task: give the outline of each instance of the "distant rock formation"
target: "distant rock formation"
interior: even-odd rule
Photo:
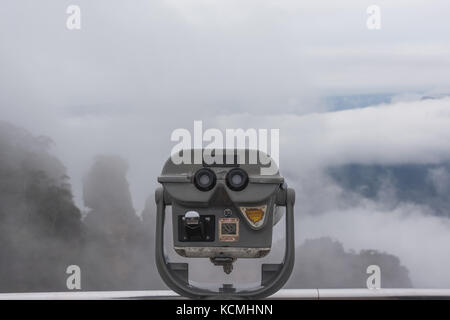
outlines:
[[[134,235],[135,230],[139,227],[140,221],[133,207],[131,195],[126,177],[128,167],[125,161],[119,157],[102,155],[97,157],[87,176],[85,177],[83,187],[83,194],[85,205],[91,209],[84,221],[87,227],[97,234],[109,237],[111,241],[121,241]]]
[[[83,230],[80,212],[73,202],[71,190],[65,168],[60,161],[50,154],[48,150],[52,142],[49,138],[33,136],[26,131],[4,122],[0,122],[0,286],[0,290],[6,292],[10,291],[65,290],[65,268],[70,264],[78,260],[83,236]]]
[[[151,289],[159,278],[155,272],[152,232],[144,224],[136,214],[132,204],[132,200],[126,176],[128,165],[124,160],[116,156],[101,155],[97,157],[84,182],[83,192],[85,205],[91,209],[84,220],[87,230],[87,241],[84,252],[84,267],[89,289],[102,290],[118,290]]]

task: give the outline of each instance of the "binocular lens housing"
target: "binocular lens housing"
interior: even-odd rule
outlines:
[[[195,174],[194,179],[194,183],[197,188],[202,191],[208,191],[212,189],[215,186],[216,182],[216,177],[215,173],[211,170],[207,168],[203,168],[198,170]]]
[[[234,191],[240,191],[244,189],[247,185],[249,180],[248,175],[245,171],[239,168],[234,168],[227,173],[226,180],[227,187]]]
[[[226,176],[226,184],[228,188],[234,191],[240,191],[246,188],[248,184],[249,180],[248,174],[243,169],[239,168],[234,168],[229,171]],[[201,168],[195,173],[194,178],[194,183],[197,188],[201,191],[208,191],[212,189],[216,184],[217,179],[215,173],[211,169],[207,168]]]

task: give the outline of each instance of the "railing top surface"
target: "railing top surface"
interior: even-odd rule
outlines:
[[[275,294],[269,297],[269,299],[374,299],[405,298],[450,298],[450,289],[415,289],[411,288],[405,289],[391,289],[383,288],[381,289],[282,289]],[[144,290],[142,291],[78,291],[56,292],[18,293],[0,293],[0,300],[65,300],[115,299],[179,299],[182,297],[170,290]]]

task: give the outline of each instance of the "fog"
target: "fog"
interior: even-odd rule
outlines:
[[[13,222],[2,222],[3,238],[11,246],[0,252],[3,257],[16,251],[26,256],[33,251],[32,243],[43,243],[36,252],[46,251],[52,243],[67,250],[63,235],[25,223],[24,230],[39,230],[52,240],[15,234],[25,212],[40,212],[39,206],[26,210],[27,202],[8,195],[25,173],[20,165],[27,161],[29,152],[40,155],[32,163],[33,171],[43,171],[53,182],[44,186],[41,200],[50,196],[55,185],[67,194],[61,200],[66,209],[51,211],[69,218],[75,244],[74,257],[57,258],[50,279],[38,280],[33,284],[10,280],[0,290],[64,290],[64,281],[58,276],[65,265],[76,260],[91,272],[86,289],[158,288],[163,285],[152,271],[152,234],[153,192],[158,185],[156,179],[174,144],[170,139],[171,132],[179,127],[193,130],[193,120],[202,120],[204,128],[280,128],[280,168],[288,183],[297,192],[296,214],[297,265],[289,286],[315,286],[304,278],[316,279],[319,287],[364,286],[365,263],[379,263],[385,271],[383,286],[450,287],[450,276],[445,272],[450,266],[449,224],[450,98],[450,48],[448,41],[450,26],[446,15],[450,5],[445,1],[378,1],[382,14],[382,30],[368,31],[366,25],[368,1],[322,1],[306,4],[295,1],[134,1],[132,5],[120,1],[80,0],[74,2],[5,0],[0,11],[0,110],[1,130],[0,170],[11,179],[2,178],[2,217]],[[81,30],[69,31],[66,26],[68,4],[80,5],[82,17]],[[17,265],[3,264],[2,280],[32,273],[31,261],[22,269]],[[337,256],[344,262],[326,270],[327,278],[309,274],[315,263],[330,266]],[[345,97],[341,110],[334,110],[329,97]],[[371,94],[388,94],[383,103],[374,105]],[[352,104],[352,96],[367,94],[367,100]],[[138,234],[137,239],[115,239],[130,232]],[[376,258],[368,259],[362,250],[374,250]],[[219,274],[219,268],[208,266],[212,274]],[[125,220],[129,230],[117,230]],[[129,257],[120,247],[134,250]],[[405,175],[398,168],[409,168]]]

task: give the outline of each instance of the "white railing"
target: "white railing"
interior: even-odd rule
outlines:
[[[407,298],[445,298],[450,299],[450,289],[282,289],[268,299],[311,299],[315,300],[326,299],[384,299]],[[170,290],[147,290],[145,291],[91,291],[57,292],[21,293],[0,293],[0,300],[80,300],[103,299],[140,299],[144,298],[153,299],[178,299],[182,297]]]

